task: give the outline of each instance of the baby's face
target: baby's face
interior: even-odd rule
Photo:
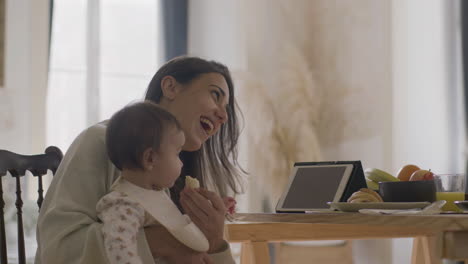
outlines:
[[[173,186],[176,180],[180,175],[183,164],[179,157],[179,155],[185,142],[184,133],[180,130],[176,129],[174,126],[166,130],[161,143],[160,148],[156,153],[155,159],[153,180],[155,185],[161,188],[169,188]]]

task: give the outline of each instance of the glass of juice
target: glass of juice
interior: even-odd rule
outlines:
[[[454,203],[454,201],[459,201],[465,200],[465,192],[466,178],[465,174],[459,173],[461,174],[443,174],[435,175],[434,179],[436,187],[436,200],[446,200],[447,202],[442,209],[444,211],[451,211],[462,212]]]

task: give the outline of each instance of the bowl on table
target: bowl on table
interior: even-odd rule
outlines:
[[[407,181],[385,182],[379,182],[379,192],[384,202],[434,202],[436,199],[436,188],[435,184],[433,180],[426,180],[424,181]]]
[[[454,201],[454,204],[463,211],[468,211],[468,200],[463,200],[465,201]]]

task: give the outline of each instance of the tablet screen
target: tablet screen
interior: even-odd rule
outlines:
[[[352,170],[352,165],[346,165],[328,165],[295,167],[292,178],[288,187],[279,204],[277,210],[289,209],[292,210],[297,209],[301,210],[314,209],[329,209],[327,202],[338,201],[341,197]]]

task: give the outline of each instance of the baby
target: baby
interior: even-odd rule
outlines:
[[[170,200],[167,189],[173,186],[175,181],[180,175],[183,164],[179,158],[179,154],[185,141],[185,137],[177,120],[168,112],[151,102],[142,102],[127,106],[113,115],[108,124],[106,132],[106,144],[108,156],[113,164],[121,171],[121,175],[111,187],[111,192],[104,196],[98,203],[96,207],[99,219],[103,222],[102,230],[106,252],[110,263],[142,263],[137,250],[136,235],[141,227],[157,224],[163,225],[177,239],[194,250],[202,252],[208,250],[208,241],[201,231],[186,215],[182,215],[174,203]],[[195,187],[199,187],[198,181],[193,178],[188,178],[191,183]]]

